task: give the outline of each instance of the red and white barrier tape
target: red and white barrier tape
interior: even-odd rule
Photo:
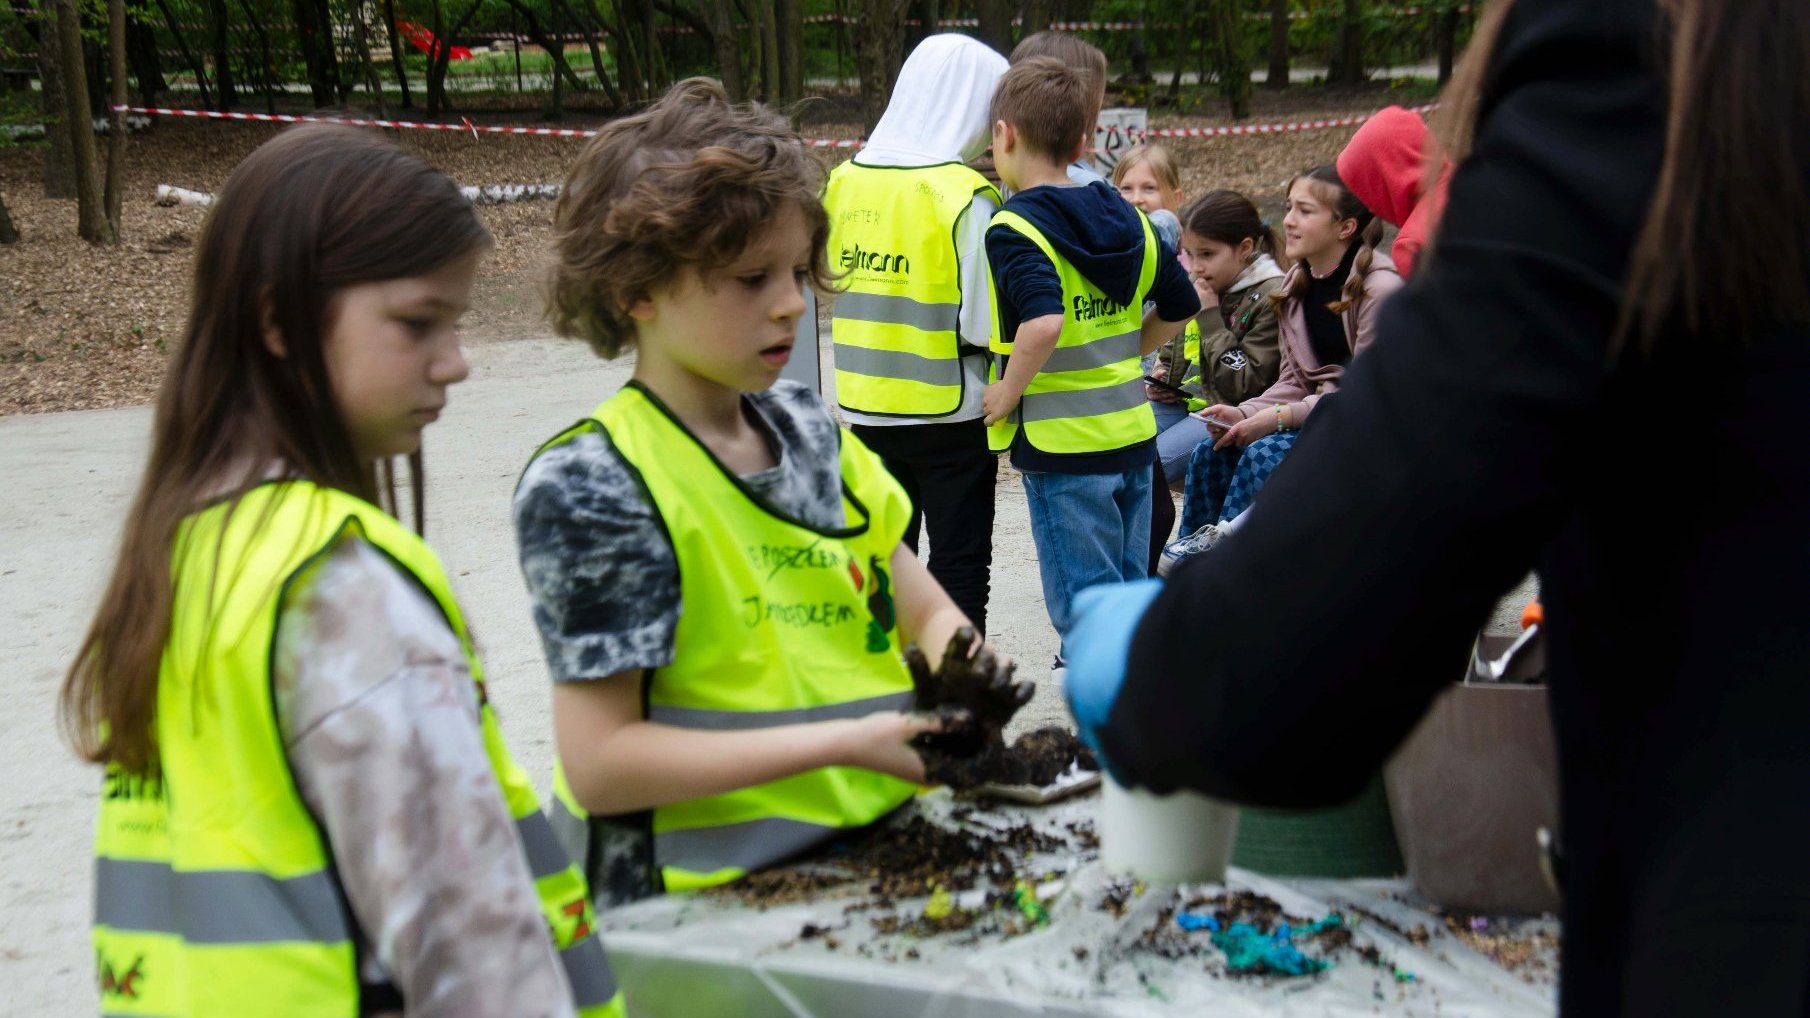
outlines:
[[[1335,118],[1306,121],[1259,124],[1246,124],[1193,128],[1164,128],[1148,129],[1142,132],[1125,131],[1141,140],[1146,137],[1163,138],[1196,138],[1287,133],[1354,126],[1367,121],[1374,113]],[[1409,112],[1423,115],[1435,108],[1437,103],[1409,108]]]
[[[273,123],[328,123],[364,127],[442,131],[470,133],[476,138],[480,133],[494,134],[561,137],[590,137],[596,134],[595,130],[473,124],[468,118],[458,123],[422,122],[323,116],[228,112],[179,108],[159,108],[125,107],[126,112],[150,115],[174,116],[198,119],[217,119]]]
[[[325,116],[226,112],[193,109],[124,107],[125,112],[136,114],[176,116],[198,119],[217,119],[274,123],[329,123],[366,127],[447,131],[472,134],[475,140],[480,134],[494,134],[557,137],[593,137],[599,132],[591,129],[549,128],[474,124],[467,119],[459,123],[419,122]],[[1117,126],[1098,125],[1095,133],[1119,131],[1139,142],[1148,138],[1201,138],[1289,133],[1354,126],[1370,119],[1373,113],[1318,120],[1185,128],[1158,128],[1136,131]],[[809,147],[838,149],[859,148],[865,144],[865,139],[835,139],[807,138],[801,140]],[[1435,108],[1437,103],[1410,108],[1410,112],[1423,114]]]
[[[562,189],[559,184],[504,184],[498,185],[461,186],[460,192],[475,205],[489,205],[541,200],[553,200],[558,198]],[[174,206],[210,207],[214,200],[214,194],[161,184],[155,188],[155,204],[168,207]]]

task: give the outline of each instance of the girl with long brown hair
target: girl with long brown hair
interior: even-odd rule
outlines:
[[[1797,0],[1518,0],[1490,7],[1443,110],[1456,168],[1432,253],[1382,314],[1375,346],[1354,364],[1233,537],[1176,572],[1162,589],[1125,587],[1096,594],[1077,633],[1066,688],[1079,721],[1123,783],[1273,806],[1324,806],[1352,796],[1462,669],[1473,637],[1501,593],[1539,568],[1560,776],[1557,872],[1564,899],[1559,1004],[1564,1016],[1729,1015],[1796,1018],[1810,1012],[1810,491],[1810,281],[1810,5]],[[1205,622],[1235,636],[1204,657],[1160,638]],[[1318,570],[1294,569],[1301,548],[1315,548]]]
[[[419,442],[466,371],[457,329],[490,237],[451,180],[380,136],[340,127],[304,126],[277,135],[238,166],[213,207],[198,250],[190,322],[159,397],[148,464],[127,520],[117,565],[62,691],[63,723],[78,752],[107,769],[96,839],[95,950],[103,1010],[109,1013],[300,1015],[406,1013],[616,1014],[621,1006],[591,922],[583,880],[557,848],[531,788],[502,745],[463,618],[435,554],[392,516],[391,458],[411,457],[417,531],[423,518]]]

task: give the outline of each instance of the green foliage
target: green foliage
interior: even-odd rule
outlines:
[[[1142,22],[1147,65],[1156,82],[1155,95],[1163,95],[1176,64],[1213,82],[1219,70],[1206,23],[1211,0],[1054,0],[1049,5],[1055,20]],[[228,55],[242,104],[251,104],[267,79],[277,85],[305,83],[307,76],[294,24],[293,0],[226,0]],[[1382,68],[1433,61],[1437,52],[1436,10],[1461,0],[1366,0],[1364,58],[1366,67]],[[527,32],[527,21],[505,0],[482,0],[460,37],[445,42],[482,47],[497,41],[498,49],[448,66],[448,88],[456,94],[515,93],[515,54],[491,33]],[[130,17],[153,33],[163,74],[174,85],[193,87],[193,74],[168,23],[173,19],[190,54],[212,69],[214,42],[208,0],[129,0]],[[859,9],[852,0],[803,0],[803,74],[807,80],[853,80],[858,70],[848,25],[809,19]],[[705,0],[660,0],[655,20],[664,61],[672,77],[719,73],[715,49],[672,10],[699,12]],[[555,0],[520,0],[545,32],[597,31],[606,74],[614,81],[618,41],[598,26],[620,24],[620,0],[564,0],[562,7],[585,22],[582,26],[556,15]],[[1299,67],[1326,67],[1337,39],[1342,0],[1291,0],[1294,10],[1309,16],[1289,21],[1291,61]],[[355,86],[354,103],[365,85],[349,29],[352,12],[362,6],[381,30],[383,0],[327,0],[337,26],[341,78]],[[1269,0],[1225,0],[1240,5],[1243,51],[1253,68],[1265,67],[1269,40]],[[23,7],[0,3],[0,66],[35,47]],[[1139,33],[1120,30],[1082,33],[1107,53],[1117,76],[1127,72]],[[551,58],[532,48],[520,57],[526,92],[548,92]],[[395,17],[433,29],[435,0],[395,0]],[[402,48],[411,91],[421,100],[427,71],[425,55],[405,41]],[[84,8],[84,32],[105,48],[105,0],[77,0]],[[568,41],[565,58],[588,88],[596,84],[588,47],[575,38]],[[370,40],[379,78],[397,99],[387,40],[380,30]],[[941,0],[943,17],[970,18],[976,15],[974,0]],[[470,10],[471,0],[437,0],[447,26]],[[754,32],[738,32],[745,65],[753,60]],[[1475,15],[1460,15],[1459,45],[1466,39]],[[1149,102],[1151,89],[1134,85],[1128,100]],[[1411,3],[1427,9],[1417,16],[1403,16],[1396,11]],[[737,0],[736,9],[749,11],[749,0]],[[923,29],[908,28],[908,38],[916,38]],[[268,43],[268,67],[261,48]]]

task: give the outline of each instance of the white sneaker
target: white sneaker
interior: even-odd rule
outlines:
[[[1220,526],[1209,524],[1167,545],[1159,557],[1156,574],[1160,577],[1166,577],[1186,559],[1207,551],[1222,537]]]
[[[1053,686],[1060,686],[1065,682],[1067,670],[1066,661],[1058,654],[1053,661],[1050,672],[1050,680]]]

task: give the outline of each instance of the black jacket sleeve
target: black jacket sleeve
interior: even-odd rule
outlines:
[[[1255,804],[1311,807],[1354,795],[1411,728],[1443,685],[1462,676],[1469,643],[1495,599],[1526,573],[1558,530],[1596,452],[1588,437],[1612,427],[1599,403],[1610,380],[1608,348],[1628,259],[1664,148],[1663,95],[1654,63],[1652,9],[1649,3],[1521,0],[1496,51],[1474,154],[1455,174],[1435,261],[1381,309],[1377,344],[1347,372],[1339,396],[1323,405],[1234,538],[1178,571],[1139,625],[1123,689],[1103,736],[1106,753],[1132,780],[1161,792],[1180,786]]]

